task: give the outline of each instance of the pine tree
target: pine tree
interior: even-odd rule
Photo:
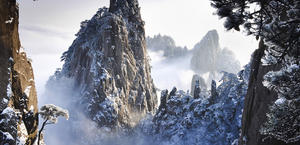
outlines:
[[[68,110],[66,110],[52,104],[47,104],[43,106],[40,109],[39,115],[44,119],[41,129],[39,130],[38,137],[38,145],[40,145],[41,140],[41,136],[45,126],[51,124],[56,124],[58,120],[58,117],[65,117],[68,121],[69,117],[69,113]]]
[[[267,73],[264,77],[264,86],[278,93],[278,100],[270,106],[270,111],[267,115],[267,122],[262,127],[259,133],[272,136],[287,143],[298,141],[300,138],[300,129],[299,125],[300,119],[300,83],[299,79],[300,75],[300,70],[299,68],[300,60],[299,56],[300,52],[300,0],[212,0],[212,6],[217,9],[216,15],[226,19],[224,25],[227,30],[235,29],[235,30],[240,31],[240,26],[243,26],[248,35],[254,35],[257,39],[261,38],[268,47],[265,52],[262,62],[265,65],[282,63],[282,68],[278,71],[274,72],[272,71]]]

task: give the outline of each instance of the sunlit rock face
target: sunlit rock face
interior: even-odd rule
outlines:
[[[38,117],[37,113],[38,109],[37,102],[37,96],[35,88],[34,78],[30,60],[27,57],[25,53],[22,49],[20,43],[18,30],[19,18],[18,7],[15,0],[1,0],[0,3],[0,64],[0,133],[0,144],[32,144],[35,142],[38,128]]]
[[[74,91],[74,100],[77,100],[76,104],[80,105],[76,108],[81,108],[85,115],[90,119],[96,123],[98,127],[107,127],[114,130],[120,128],[131,128],[147,113],[154,113],[157,107],[157,100],[156,91],[150,73],[150,67],[146,48],[145,37],[144,22],[141,18],[140,11],[137,0],[111,0],[110,8],[101,8],[90,20],[82,22],[80,31],[78,32],[77,37],[69,49],[63,54],[62,58],[65,62],[61,71],[57,71],[55,75],[49,80],[48,84],[52,85],[66,78],[74,80],[72,87]]]
[[[201,41],[194,46],[193,51],[193,56],[191,60],[191,67],[194,71],[199,73],[214,72],[219,72],[224,71],[232,73],[236,73],[241,69],[239,61],[234,56],[233,52],[226,48],[222,49],[221,48],[219,42],[219,36],[216,30],[211,30],[203,37]]]

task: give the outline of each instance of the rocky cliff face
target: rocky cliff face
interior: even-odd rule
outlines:
[[[194,71],[199,73],[214,72],[219,72],[224,71],[232,73],[237,73],[241,69],[239,61],[234,56],[233,52],[226,48],[222,49],[221,48],[219,42],[219,36],[216,30],[211,30],[203,37],[201,41],[194,46],[193,51],[193,55],[191,61],[191,67]]]
[[[157,100],[156,91],[150,73],[150,67],[146,48],[144,23],[141,17],[140,10],[137,0],[110,0],[110,8],[102,8],[95,14],[91,20],[82,22],[81,29],[76,36],[78,36],[69,49],[63,54],[62,58],[65,62],[61,71],[57,71],[55,75],[48,81],[48,86],[54,86],[66,78],[74,80],[72,86],[74,93],[72,94],[76,103],[86,115],[100,127],[107,127],[112,129],[125,128],[132,128],[139,120],[143,116],[147,113],[154,113],[157,107]],[[49,88],[51,92],[56,91]],[[72,117],[72,109],[71,111],[71,119]]]
[[[262,66],[261,59],[267,46],[264,45],[263,42],[260,42],[259,47],[253,54],[251,62],[251,69],[247,94],[245,98],[245,102],[242,121],[242,132],[239,143],[241,145],[286,145],[286,143],[279,141],[274,138],[263,136],[259,133],[260,128],[266,121],[266,113],[269,112],[269,107],[277,98],[277,94],[263,86],[262,81],[263,83],[263,78],[266,73],[270,71],[274,71],[279,70],[281,66],[280,64],[268,66]],[[295,143],[291,143],[287,145],[295,145],[300,143],[299,141]]]
[[[25,52],[20,49],[20,44],[18,31],[19,17],[17,4],[15,0],[1,0],[0,5],[0,78],[0,144],[33,144],[36,139],[38,124],[38,115],[37,98],[34,81],[33,73],[30,61],[26,56]]]

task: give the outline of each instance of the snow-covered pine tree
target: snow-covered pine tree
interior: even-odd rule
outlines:
[[[264,76],[265,81],[263,82],[264,86],[277,92],[278,96],[278,100],[270,107],[270,111],[267,115],[268,120],[261,129],[260,132],[263,134],[275,136],[278,139],[288,143],[292,142],[299,141],[300,137],[300,78],[300,71],[299,64],[293,64],[284,67],[279,71],[275,72],[271,71]]]
[[[270,111],[267,115],[267,121],[260,131],[263,135],[270,135],[287,143],[298,141],[300,140],[300,120],[299,116],[300,112],[300,80],[299,82],[300,71],[299,67],[300,61],[299,57],[300,51],[300,0],[233,0],[211,0],[213,5],[217,10],[216,14],[226,19],[224,25],[227,30],[235,29],[235,30],[240,31],[240,26],[244,26],[245,29],[248,35],[254,35],[257,39],[261,38],[268,47],[262,60],[263,64],[267,65],[280,63],[283,65],[280,71],[267,73],[264,78],[264,86],[278,93],[278,100],[270,107]]]
[[[65,117],[68,121],[69,117],[69,113],[68,110],[66,110],[52,104],[47,104],[43,106],[40,109],[39,115],[44,119],[41,129],[39,130],[38,137],[38,145],[42,142],[41,139],[41,135],[43,131],[45,126],[49,124],[56,124],[58,120],[58,117]]]

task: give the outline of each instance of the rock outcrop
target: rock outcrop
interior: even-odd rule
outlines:
[[[207,91],[207,86],[204,79],[200,76],[196,74],[194,75],[193,76],[191,84],[191,96],[194,96],[195,88],[197,88],[196,85],[199,87],[200,91],[199,93],[201,93],[203,91]]]
[[[191,69],[198,73],[215,72],[219,72],[223,71],[233,73],[237,73],[241,69],[239,61],[234,56],[233,52],[226,48],[222,49],[221,48],[219,42],[219,36],[216,30],[211,30],[203,37],[201,41],[194,46],[193,51],[193,55],[191,61]]]
[[[102,8],[95,14],[91,20],[82,22],[81,27],[76,39],[67,51],[63,54],[62,58],[65,62],[61,71],[57,71],[55,75],[48,81],[48,86],[54,86],[66,78],[73,80],[72,91],[73,89],[73,99],[76,100],[76,108],[82,108],[82,112],[90,119],[96,123],[99,128],[106,127],[115,130],[119,128],[132,128],[142,117],[148,113],[154,113],[157,107],[157,99],[156,92],[151,75],[149,61],[147,55],[145,36],[144,23],[141,18],[140,9],[137,0],[110,0],[110,8]],[[47,90],[55,92],[51,87]],[[72,108],[70,115],[72,119]]]
[[[38,114],[37,97],[34,80],[33,72],[30,61],[21,47],[20,43],[18,30],[19,18],[18,6],[15,0],[1,0],[0,3],[0,70],[0,138],[0,144],[22,144],[20,145],[26,144],[30,145],[34,143],[36,139],[38,127]]]
[[[251,62],[251,69],[248,89],[247,94],[245,98],[245,102],[242,121],[242,131],[241,136],[239,142],[240,145],[286,145],[287,144],[274,138],[267,137],[260,134],[259,131],[263,124],[267,121],[266,113],[269,112],[269,106],[277,100],[277,94],[274,92],[263,86],[262,81],[263,83],[263,78],[266,73],[270,71],[275,71],[281,69],[281,64],[266,66],[262,65],[261,60],[264,54],[265,49],[268,47],[261,41],[257,50],[253,54]],[[295,143],[291,143],[287,145],[297,145],[300,144],[300,141]]]

